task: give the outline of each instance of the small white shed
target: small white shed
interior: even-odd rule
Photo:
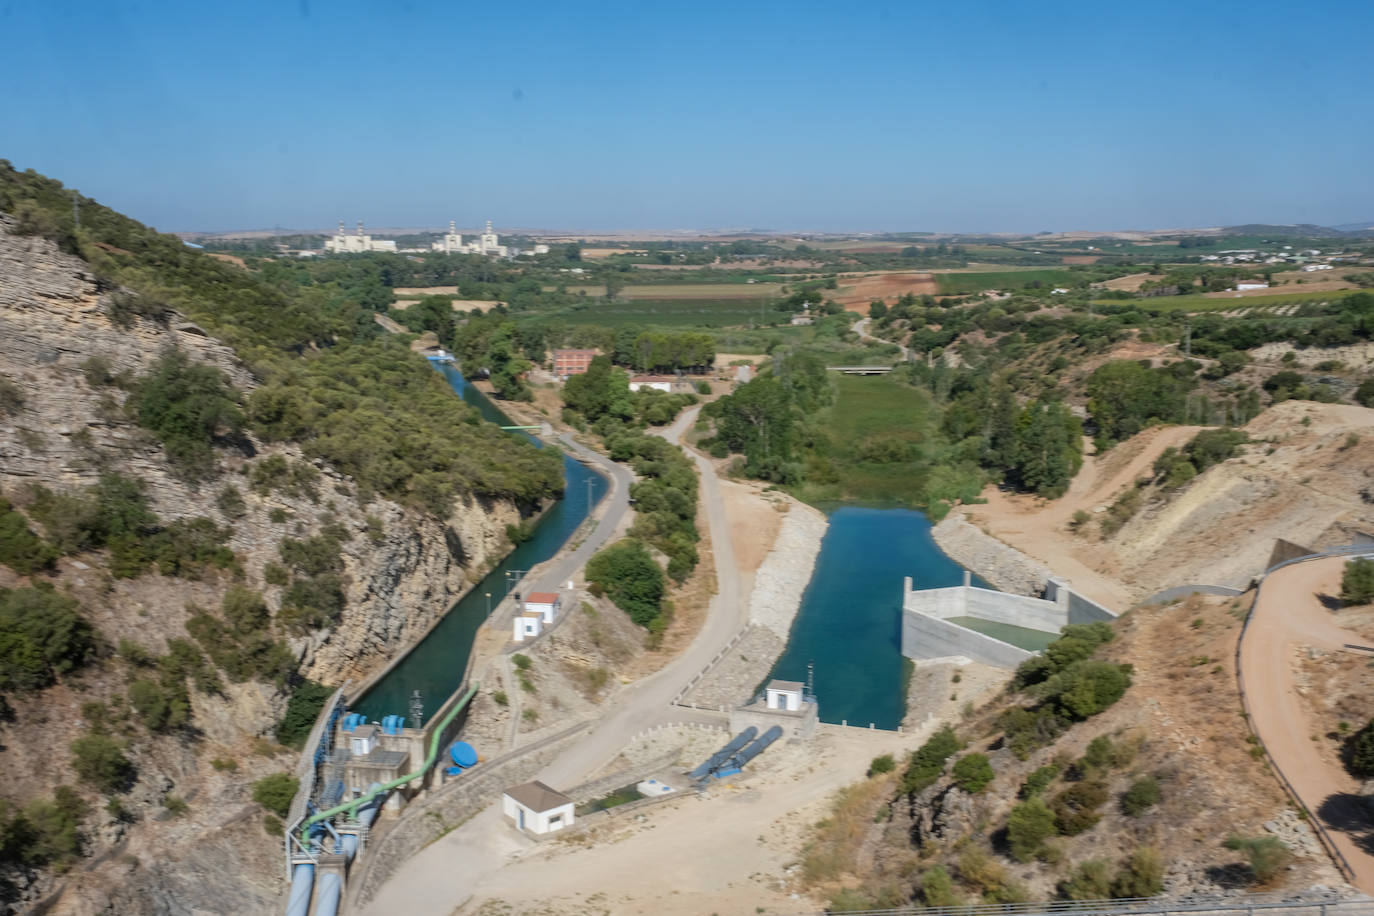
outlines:
[[[766,687],[766,708],[771,709],[795,712],[802,709],[804,685],[800,682],[777,680],[773,680]]]
[[[532,592],[525,597],[524,604],[525,612],[536,612],[541,615],[545,624],[552,623],[561,607],[561,599],[558,594],[549,592]]]
[[[502,813],[520,830],[538,835],[555,832],[572,825],[574,821],[574,805],[572,799],[538,780],[506,789],[502,799]]]
[[[513,638],[515,642],[522,642],[526,639],[538,637],[542,630],[543,617],[538,611],[525,611],[515,616],[513,626]]]

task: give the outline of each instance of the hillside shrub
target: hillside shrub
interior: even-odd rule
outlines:
[[[1018,792],[1018,798],[1024,800],[1041,795],[1053,782],[1060,775],[1061,767],[1057,764],[1051,763],[1038,768],[1029,775]]]
[[[1344,606],[1354,606],[1368,604],[1374,601],[1374,560],[1363,557],[1356,557],[1345,564],[1342,579],[1340,598]]]
[[[136,774],[132,762],[125,756],[123,744],[107,734],[93,730],[71,742],[72,766],[80,779],[104,794],[113,794],[126,790],[133,782]]]
[[[234,682],[255,679],[283,684],[294,670],[296,659],[283,642],[273,636],[270,624],[270,613],[260,594],[236,585],[228,590],[221,604],[221,617],[197,608],[186,624],[187,632],[198,642],[215,664]]]
[[[598,552],[587,564],[587,578],[602,588],[607,596],[640,626],[647,627],[661,614],[661,603],[666,587],[664,574],[640,540],[627,538]]]
[[[276,773],[264,777],[254,782],[252,788],[252,799],[278,817],[284,818],[288,815],[291,803],[299,787],[299,781],[288,773]]]
[[[955,764],[952,770],[952,776],[955,784],[965,791],[974,794],[981,793],[995,777],[994,771],[986,755],[979,753],[973,753],[960,758]]]
[[[1011,856],[1018,862],[1027,863],[1039,855],[1047,840],[1058,834],[1055,815],[1040,797],[1034,797],[1016,805],[1009,814],[1007,824],[1007,840]]]
[[[80,828],[90,809],[71,786],[61,785],[54,790],[53,799],[34,799],[21,809],[7,800],[0,798],[0,864],[19,865],[34,867],[53,865],[62,871],[81,855],[83,841]]]
[[[1157,780],[1151,776],[1143,776],[1133,782],[1126,792],[1122,794],[1120,802],[1122,812],[1131,817],[1138,817],[1151,807],[1157,804],[1161,798],[1161,791]]]
[[[317,502],[319,497],[318,486],[321,475],[317,469],[303,462],[290,460],[278,453],[261,459],[251,465],[249,471],[249,483],[254,492],[264,495],[278,493],[295,498],[308,498],[312,503]]]
[[[137,384],[129,399],[129,405],[140,424],[154,433],[162,443],[170,462],[185,476],[194,480],[204,479],[214,474],[216,461],[213,448],[216,443],[238,437],[245,418],[238,406],[239,397],[218,368],[191,361],[183,352],[172,350],[167,352]]]
[[[893,771],[896,765],[895,760],[892,754],[885,754],[872,759],[868,772],[869,776],[885,774]]]
[[[323,707],[333,693],[333,688],[308,679],[302,679],[293,686],[286,710],[275,730],[276,740],[284,746],[295,749],[302,747]]]
[[[935,783],[943,773],[946,761],[962,747],[953,729],[949,725],[945,725],[912,754],[906,770],[903,775],[901,789],[905,794],[915,794]]]
[[[1063,835],[1074,836],[1091,829],[1100,819],[1099,809],[1110,797],[1105,783],[1097,780],[1083,780],[1069,786],[1056,796],[1052,806],[1057,830]]]
[[[961,905],[963,902],[953,889],[953,882],[947,870],[942,865],[935,865],[924,872],[920,881],[920,892],[921,898],[926,905],[932,907],[949,907]]]
[[[40,583],[32,587],[0,590],[0,693],[31,691],[51,685],[59,676],[79,669],[93,656],[96,645],[95,632],[76,601],[59,593],[49,583]]]
[[[1374,407],[1374,376],[1361,382],[1354,392],[1354,399],[1361,405],[1367,407]]]
[[[0,495],[0,562],[21,575],[28,575],[51,568],[59,554],[55,548],[41,539],[31,530],[25,517],[15,509],[8,500]]]
[[[1162,892],[1164,871],[1162,859],[1159,852],[1152,847],[1144,846],[1137,848],[1120,866],[1112,882],[1111,896],[1115,898],[1139,898],[1156,896]]]
[[[1357,731],[1346,740],[1343,750],[1343,756],[1345,764],[1350,773],[1358,778],[1366,779],[1374,776],[1374,719],[1371,719],[1365,726]]]
[[[1231,835],[1225,842],[1226,848],[1243,852],[1246,856],[1254,881],[1261,884],[1271,882],[1291,858],[1291,852],[1288,846],[1276,837],[1269,835],[1252,838]]]
[[[1060,899],[1069,900],[1102,900],[1111,896],[1112,880],[1109,863],[1101,860],[1089,860],[1079,864],[1068,877],[1060,881],[1057,886],[1057,894]]]

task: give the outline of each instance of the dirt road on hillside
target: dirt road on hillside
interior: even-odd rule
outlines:
[[[1355,873],[1355,884],[1365,893],[1374,893],[1374,854],[1371,849],[1374,827],[1358,782],[1345,771],[1332,745],[1313,732],[1321,727],[1309,720],[1301,700],[1296,668],[1299,654],[1312,649],[1339,653],[1345,644],[1360,641],[1354,633],[1337,625],[1323,600],[1338,595],[1345,558],[1334,557],[1292,565],[1267,576],[1240,646],[1241,686],[1247,699],[1253,725],[1274,762],[1307,808],[1319,819]]]
[[[1076,537],[1067,529],[1074,513],[1081,510],[1093,515],[1099,507],[1107,506],[1138,478],[1150,474],[1154,460],[1168,447],[1181,447],[1204,427],[1192,426],[1154,427],[1101,456],[1085,454],[1083,466],[1064,496],[1057,500],[1045,500],[1030,495],[1010,493],[991,485],[983,491],[984,504],[963,507],[967,517],[985,531],[1047,565],[1058,574],[1067,577],[1078,591],[1114,610],[1123,611],[1134,602],[1129,588],[1103,571],[1114,568],[1108,547]],[[1092,450],[1092,441],[1085,438],[1085,453]]]

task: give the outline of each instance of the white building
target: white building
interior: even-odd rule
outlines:
[[[645,389],[649,389],[671,393],[674,382],[673,377],[657,376],[636,376],[629,379],[629,389],[633,392]]]
[[[542,633],[543,615],[536,611],[525,611],[516,615],[513,620],[513,641],[520,642],[537,637]]]
[[[1333,269],[1331,264],[1311,264],[1309,265],[1305,265],[1300,269],[1304,272],[1313,272]]]
[[[553,622],[561,606],[561,598],[557,593],[543,592],[534,592],[527,595],[524,601],[524,613],[537,613],[542,617],[543,623],[548,624]]]
[[[397,248],[395,240],[374,239],[368,235],[364,234],[363,221],[359,220],[357,224],[356,234],[352,235],[345,234],[344,221],[340,221],[336,235],[325,241],[325,251],[339,253],[359,253],[379,251],[388,252],[395,252]]]
[[[498,235],[493,230],[491,221],[486,222],[484,231],[473,241],[464,243],[461,236],[456,230],[456,221],[450,221],[449,232],[438,242],[432,243],[432,251],[447,253],[477,254],[486,256],[503,258],[511,256],[508,247],[500,244]],[[536,246],[536,254],[542,247],[546,253],[548,246]]]
[[[800,682],[777,680],[773,680],[766,687],[766,700],[765,704],[768,709],[796,712],[802,709],[804,685]]]
[[[574,821],[574,805],[572,799],[539,781],[533,781],[506,790],[502,799],[502,812],[519,830],[538,835],[552,833],[572,825]]]
[[[1241,291],[1263,289],[1269,288],[1269,284],[1265,281],[1261,280],[1241,280],[1236,283],[1235,291]]]

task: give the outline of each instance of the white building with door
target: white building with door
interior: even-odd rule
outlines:
[[[802,710],[804,685],[800,682],[779,680],[772,680],[766,687],[765,705],[767,709],[794,712]]]
[[[507,789],[502,798],[502,813],[519,830],[536,835],[545,835],[571,826],[574,821],[574,803],[570,797],[537,780]]]
[[[524,611],[514,616],[513,631],[513,638],[515,642],[521,642],[538,637],[542,631],[543,616],[538,611]]]

